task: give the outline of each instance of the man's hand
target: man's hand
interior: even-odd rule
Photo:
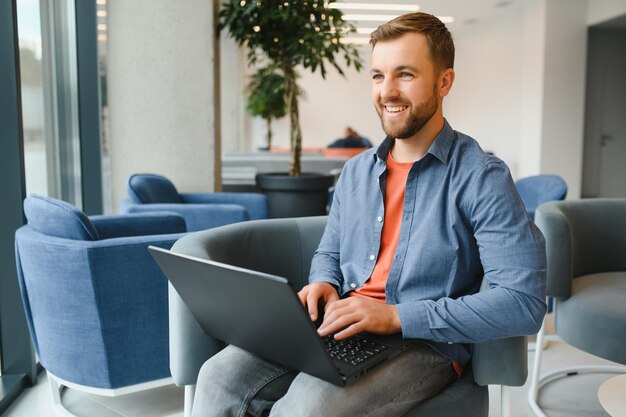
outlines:
[[[307,308],[310,317],[312,321],[316,321],[318,317],[318,304],[321,299],[323,303],[325,311],[330,305],[338,300],[339,296],[336,289],[331,284],[324,282],[310,284],[302,288],[298,293],[301,303]]]
[[[391,334],[401,331],[401,322],[395,305],[386,304],[360,297],[348,297],[348,298],[336,301],[326,308],[323,323],[318,330],[319,336],[324,336],[334,333],[337,340],[345,339],[361,332],[367,332],[379,334]]]

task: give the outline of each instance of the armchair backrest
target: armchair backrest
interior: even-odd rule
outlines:
[[[45,235],[75,240],[95,241],[99,239],[98,232],[92,223],[86,215],[75,207],[67,202],[36,194],[32,194],[24,200],[24,211],[29,225],[36,231]]]
[[[546,238],[547,262],[547,296],[563,299],[569,298],[571,291],[572,279],[586,274],[616,271],[626,271],[626,199],[602,199],[598,198],[544,203],[537,211],[536,223]]]
[[[527,212],[533,220],[535,212],[538,206],[545,202],[561,200],[565,199],[567,192],[567,185],[561,177],[556,175],[536,175],[519,179],[516,183],[516,187],[524,203]]]
[[[306,217],[253,221],[234,224],[188,235],[176,242],[172,250],[176,252],[281,276],[287,278],[296,290],[307,284],[312,256],[317,248],[326,224],[326,217]],[[179,385],[194,385],[198,372],[203,363],[224,345],[205,335],[174,289],[170,285],[170,369],[175,382]],[[526,337],[518,337],[491,341],[475,345],[473,363],[475,379],[480,385],[490,384],[523,385],[527,375],[526,356]]]
[[[134,203],[141,204],[176,203],[182,203],[182,199],[172,182],[165,177],[154,174],[135,174],[130,176],[127,182],[127,190],[129,197]]]

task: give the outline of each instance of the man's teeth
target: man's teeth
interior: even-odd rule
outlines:
[[[391,113],[400,112],[406,109],[409,106],[385,106],[386,110]]]

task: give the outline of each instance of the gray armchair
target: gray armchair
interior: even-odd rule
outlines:
[[[626,350],[623,345],[626,338],[626,229],[626,199],[585,199],[573,201],[546,202],[537,209],[535,221],[545,236],[547,256],[547,296],[554,299],[555,327],[557,336],[568,344],[594,355],[622,365],[626,365]],[[537,400],[540,388],[548,382],[577,373],[613,372],[626,373],[626,366],[573,367],[558,370],[540,376],[542,351],[537,349],[529,394],[529,402],[535,414],[541,417],[545,416]],[[537,346],[542,346],[545,333],[545,324],[537,336]]]
[[[177,241],[172,250],[179,253],[203,258],[286,277],[297,290],[306,284],[312,256],[321,238],[326,222],[326,216],[253,221],[230,225],[191,234]],[[441,394],[407,413],[405,417],[447,416],[452,417],[487,417],[489,405],[487,385],[519,386],[525,383],[527,372],[526,337],[516,337],[474,345],[474,353],[471,369],[464,376]],[[190,415],[194,389],[199,369],[204,362],[223,347],[222,343],[205,335],[174,289],[170,286],[169,298],[170,314],[170,365],[172,376],[176,384],[185,387],[185,416]],[[508,402],[503,400],[503,407],[507,408]]]

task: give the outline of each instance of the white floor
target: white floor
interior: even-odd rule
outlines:
[[[114,398],[100,397],[66,390],[63,401],[68,409],[79,416],[90,417],[182,417],[183,399],[183,389],[171,386]],[[597,391],[600,384],[613,375],[574,375],[546,385],[539,400],[549,417],[608,417],[601,407],[597,399]],[[28,389],[21,396],[5,413],[3,417],[45,417],[52,416],[50,394],[45,373],[42,373],[36,386]],[[551,342],[545,351],[543,372],[566,366],[585,364],[602,364],[607,362],[579,351],[560,342]],[[534,417],[527,403],[528,382],[524,387],[512,388],[512,417]],[[500,400],[498,387],[490,387],[490,417],[500,417]],[[531,368],[534,354],[529,352],[529,368]]]

